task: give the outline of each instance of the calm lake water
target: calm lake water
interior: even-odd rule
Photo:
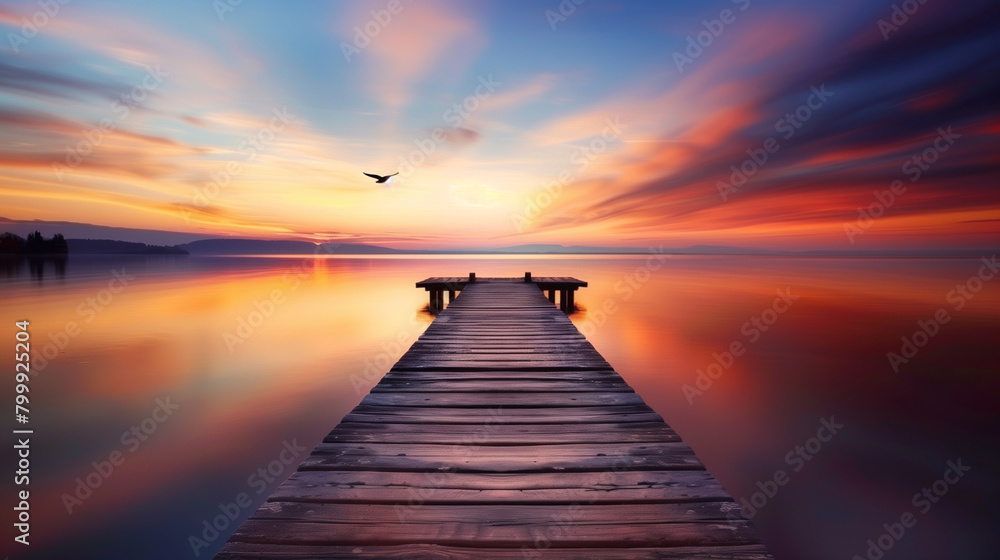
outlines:
[[[413,285],[427,276],[523,276],[575,276],[591,284],[578,293],[574,322],[642,397],[674,427],[734,497],[752,504],[764,540],[778,559],[852,559],[909,512],[915,521],[898,539],[883,535],[884,559],[995,559],[997,544],[998,343],[1000,336],[1000,281],[970,281],[985,265],[972,259],[830,259],[684,256],[655,260],[639,256],[459,258],[146,257],[71,258],[65,264],[9,262],[0,267],[4,339],[13,351],[16,320],[29,319],[32,340],[31,421],[31,547],[11,544],[12,476],[4,475],[4,553],[14,558],[195,559],[190,537],[202,535],[203,524],[244,491],[253,499],[229,530],[249,515],[378,379],[363,376],[368,366],[384,372],[430,322],[426,293]],[[229,533],[199,549],[199,558],[212,557]],[[296,445],[306,450],[287,468],[278,459]],[[825,422],[843,425],[835,435],[814,439]],[[87,477],[101,485],[89,494],[76,486]],[[971,468],[959,478],[949,472],[949,462]],[[4,384],[4,400],[14,402],[13,381]],[[920,347],[904,349],[901,337],[915,338]],[[13,471],[14,459],[8,446],[4,468]],[[915,335],[920,320],[934,336]],[[780,469],[785,485],[768,484]]]

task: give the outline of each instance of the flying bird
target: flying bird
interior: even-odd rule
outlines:
[[[376,183],[385,183],[390,182],[392,177],[399,174],[397,172],[391,175],[383,176],[378,175],[365,172],[363,174],[369,177],[376,179]]]

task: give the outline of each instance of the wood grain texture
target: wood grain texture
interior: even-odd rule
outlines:
[[[220,560],[254,559],[323,560],[362,559],[407,560],[585,560],[601,559],[606,560],[774,560],[763,545],[661,548],[626,547],[618,548],[545,548],[545,541],[521,548],[455,547],[436,545],[366,546],[307,546],[231,542],[215,557]]]

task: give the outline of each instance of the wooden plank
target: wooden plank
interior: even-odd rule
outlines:
[[[604,368],[610,368],[609,364],[595,351],[566,352],[553,350],[534,352],[530,347],[510,348],[505,352],[466,352],[456,353],[436,352],[431,349],[416,349],[402,356],[399,362],[432,362],[449,360],[454,361],[493,361],[497,362],[514,361],[527,362],[531,368],[531,363],[540,362],[550,366],[547,362],[559,360],[572,363],[576,365],[598,365]]]
[[[691,455],[690,449],[686,444],[670,442],[655,442],[646,444],[624,443],[611,443],[599,446],[588,444],[543,444],[518,446],[517,457],[510,457],[510,447],[503,445],[479,445],[474,448],[475,455],[482,458],[500,458],[517,461],[532,460],[538,458],[568,457],[616,456],[625,458],[632,457]],[[319,443],[313,451],[313,455],[360,456],[401,456],[429,458],[454,456],[456,445],[425,444],[357,444]]]
[[[427,380],[413,377],[401,379],[396,375],[384,377],[376,386],[372,388],[372,392],[385,392],[401,394],[420,392],[437,393],[441,392],[488,393],[553,393],[570,392],[617,392],[634,393],[634,390],[621,379],[607,378],[568,381],[560,378],[550,379],[526,379],[515,384],[509,382],[510,378],[492,379],[475,378],[471,379]]]
[[[631,524],[627,523],[585,523],[561,524],[555,521],[543,524],[494,523],[486,518],[470,522],[394,523],[390,528],[360,523],[318,523],[306,521],[284,521],[276,524],[272,520],[251,518],[243,523],[230,538],[237,541],[276,544],[380,546],[400,544],[436,544],[444,546],[489,546],[518,548],[533,545],[539,537],[546,537],[557,547],[618,547],[624,544],[635,547],[714,546],[753,544],[759,543],[759,535],[748,521]]]
[[[623,504],[724,501],[732,499],[714,478],[705,470],[621,471],[538,473],[396,472],[374,471],[298,471],[276,489],[269,499],[281,501],[381,504],[409,504],[416,499],[423,504],[523,504],[617,503]]]
[[[595,443],[660,442],[681,441],[678,435],[664,423],[656,422],[640,423],[595,423],[584,426],[576,424],[530,424],[450,425],[446,427],[436,424],[368,423],[361,425],[354,423],[341,424],[327,435],[323,442],[332,443],[366,442],[393,443],[484,444],[502,445],[521,444]]]
[[[582,425],[600,422],[632,422],[643,423],[653,421],[662,421],[662,417],[654,412],[627,411],[619,413],[607,412],[587,414],[583,413],[574,413],[527,416],[503,416],[503,423],[510,424],[575,424]],[[416,407],[414,412],[409,411],[394,413],[376,413],[352,412],[345,416],[342,423],[364,423],[377,422],[443,424],[473,424],[480,425],[484,423],[484,417],[457,413],[441,413],[434,409],[427,413]]]
[[[682,523],[691,523],[705,521],[744,521],[737,503],[728,501],[640,504],[537,504],[529,507],[519,504],[474,504],[438,505],[414,502],[411,506],[402,508],[387,504],[375,504],[362,508],[354,504],[270,501],[262,505],[251,517],[257,520],[267,519],[355,525],[405,523],[411,524],[432,523],[466,523],[486,520],[495,525],[546,525],[558,520],[566,524],[595,525],[616,525]]]
[[[546,347],[529,344],[506,345],[492,348],[473,346],[464,343],[460,345],[456,344],[447,347],[416,345],[407,352],[408,357],[441,355],[446,357],[454,354],[477,355],[522,355],[546,357],[553,354],[582,359],[595,359],[602,362],[600,355],[594,348],[577,346],[573,347],[561,346],[552,346]]]
[[[553,392],[549,393],[497,392],[482,393],[472,392],[428,392],[414,393],[398,392],[374,392],[365,396],[361,403],[367,405],[420,407],[546,407],[550,408],[567,407],[633,405],[644,404],[643,400],[633,392]]]
[[[636,444],[572,444],[519,446],[514,453],[509,446],[474,446],[421,444],[320,443],[300,466],[300,470],[379,470],[440,472],[444,471],[477,472],[562,472],[608,470],[704,469],[703,465],[686,444],[673,442],[659,442]]]
[[[422,351],[440,351],[444,352],[465,350],[474,351],[490,351],[514,349],[526,349],[542,351],[557,351],[594,350],[593,346],[584,339],[574,338],[567,341],[541,340],[526,340],[512,339],[508,337],[490,339],[478,341],[474,344],[466,338],[459,337],[444,339],[440,338],[436,339],[429,338],[417,341],[411,349],[418,349]]]
[[[584,382],[595,381],[624,382],[620,376],[612,370],[606,369],[575,370],[565,369],[521,370],[514,369],[446,370],[435,370],[417,371],[392,369],[383,377],[383,381],[406,380],[419,381],[423,380],[432,381],[486,381],[499,380],[508,381],[511,388],[520,387],[522,383],[533,381],[545,381]]]
[[[383,406],[360,404],[352,412],[345,416],[342,422],[379,422],[445,424],[588,424],[598,422],[637,422],[662,421],[662,418],[645,404],[636,405],[574,407],[550,408],[546,407],[530,408],[509,408],[497,407],[487,408]]]
[[[292,560],[308,559],[325,560],[357,559],[414,560],[531,560],[535,559],[556,560],[774,560],[763,545],[756,544],[736,546],[655,548],[640,547],[618,548],[554,548],[543,540],[537,547],[533,545],[525,548],[454,547],[431,544],[410,544],[398,546],[303,546],[234,542],[229,542],[215,558],[222,560],[254,559],[259,560],[287,559]]]
[[[582,364],[569,364],[562,362],[553,362],[540,365],[536,363],[518,362],[491,363],[481,362],[453,362],[446,365],[442,364],[423,364],[411,362],[407,364],[398,363],[389,371],[400,372],[445,372],[449,371],[462,372],[472,372],[514,370],[530,370],[538,372],[573,371],[604,371],[606,366]]]
[[[573,422],[572,418],[585,416],[596,417],[603,415],[613,415],[654,412],[649,406],[643,403],[595,406],[561,407],[556,409],[545,406],[513,408],[506,409],[501,406],[495,406],[488,409],[461,407],[436,407],[432,410],[425,407],[366,404],[362,403],[355,407],[351,413],[391,415],[395,414],[414,415],[421,415],[429,420],[440,415],[461,416],[474,420],[487,421],[494,423],[500,423],[518,420],[541,420],[555,418],[566,418]]]

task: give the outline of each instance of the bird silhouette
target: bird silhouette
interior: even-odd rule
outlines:
[[[384,176],[364,172],[363,174],[369,177],[376,179],[376,183],[385,183],[390,182],[392,177],[399,174],[398,172],[390,175]]]

